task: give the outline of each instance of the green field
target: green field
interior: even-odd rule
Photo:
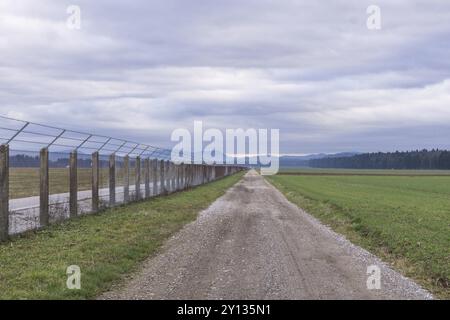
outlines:
[[[17,237],[10,242],[0,244],[0,299],[84,299],[93,298],[109,288],[116,281],[120,281],[124,275],[132,271],[147,257],[156,253],[164,241],[186,224],[196,219],[198,213],[207,207],[240,179],[244,173],[242,172],[190,190],[106,210],[99,214],[88,215],[53,225],[43,230],[28,233]],[[70,265],[78,265],[81,269],[81,290],[68,290],[66,286],[67,277],[66,270]]]
[[[289,200],[330,226],[338,232],[344,234],[353,242],[366,248],[392,264],[407,276],[413,278],[440,297],[450,299],[450,176],[427,176],[420,172],[408,172],[407,176],[395,175],[326,175],[323,171],[316,175],[305,174],[272,176],[267,179],[283,192]],[[342,174],[347,171],[333,170],[333,174]],[[360,170],[358,174],[365,173]]]
[[[39,168],[10,168],[10,198],[13,199],[40,195],[39,194]],[[61,168],[49,168],[49,184],[50,194],[64,193],[69,192],[69,169]],[[91,190],[91,169],[87,168],[78,168],[78,191]],[[104,188],[108,186],[109,173],[109,169],[103,167],[100,171],[100,187]],[[116,182],[117,186],[122,185],[124,170],[117,168],[116,177]],[[134,184],[134,169],[130,169],[130,184]]]
[[[349,169],[307,168],[303,167],[299,168],[291,167],[293,168],[285,167],[280,169],[280,174],[307,175],[389,175],[412,176],[420,176],[424,175],[431,176],[450,176],[450,170],[393,170],[361,169]]]

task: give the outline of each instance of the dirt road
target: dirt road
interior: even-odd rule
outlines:
[[[410,280],[395,272],[366,251],[353,245],[286,200],[284,196],[254,171],[250,171],[242,180],[200,215],[197,221],[188,225],[165,245],[160,254],[145,262],[141,270],[128,279],[124,284],[103,295],[99,299],[431,299],[431,295]],[[381,269],[381,290],[367,290],[367,268],[374,265]]]

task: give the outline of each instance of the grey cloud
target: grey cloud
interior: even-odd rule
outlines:
[[[178,0],[158,1],[78,1],[82,11],[82,30],[72,31],[65,28],[66,8],[71,3],[47,1],[5,1],[0,4],[0,113],[12,116],[140,140],[144,142],[168,146],[171,130],[180,127],[191,128],[194,120],[203,120],[206,126],[224,128],[247,127],[280,128],[282,153],[296,153],[356,150],[363,151],[431,147],[433,140],[438,147],[447,147],[443,138],[450,115],[447,110],[450,102],[450,64],[449,60],[450,4],[446,1],[377,1],[382,10],[382,31],[369,31],[366,27],[366,8],[372,2],[360,1],[209,1],[205,0],[187,1]]]

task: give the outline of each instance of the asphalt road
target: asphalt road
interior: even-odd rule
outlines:
[[[104,299],[329,299],[431,299],[431,295],[412,281],[400,275],[374,256],[346,240],[291,203],[279,192],[254,171],[250,171],[239,183],[199,215],[197,221],[188,225],[167,242],[159,254],[148,259],[139,271],[99,298]],[[376,266],[380,269],[381,290],[369,290],[367,286],[369,266]]]
[[[14,199],[9,199],[10,220],[9,233],[12,235],[39,228],[39,208],[40,200],[39,196]],[[92,211],[92,190],[86,190],[84,191],[78,191],[78,208],[79,214],[84,213],[88,213]],[[68,210],[70,197],[69,193],[62,193],[58,194],[53,194],[49,195],[49,204],[61,203],[66,209],[65,215],[69,215]],[[119,204],[124,202],[124,187],[122,186],[116,188],[116,203]],[[99,189],[99,198],[107,203],[109,202],[109,188],[103,188]],[[130,195],[134,193],[136,189],[135,184],[129,186]],[[145,184],[141,184],[141,193],[145,193]],[[150,184],[150,191],[153,192],[153,186]],[[50,205],[50,214],[53,211]],[[160,187],[159,181],[156,187]]]

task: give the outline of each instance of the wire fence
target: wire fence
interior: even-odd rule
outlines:
[[[231,165],[216,165],[194,164],[190,163],[176,164],[170,161],[171,150],[107,136],[97,135],[14,119],[0,116],[0,242],[12,235],[44,227],[50,224],[80,215],[98,212],[106,208],[138,200],[164,195],[218,179],[243,169],[243,167]]]

